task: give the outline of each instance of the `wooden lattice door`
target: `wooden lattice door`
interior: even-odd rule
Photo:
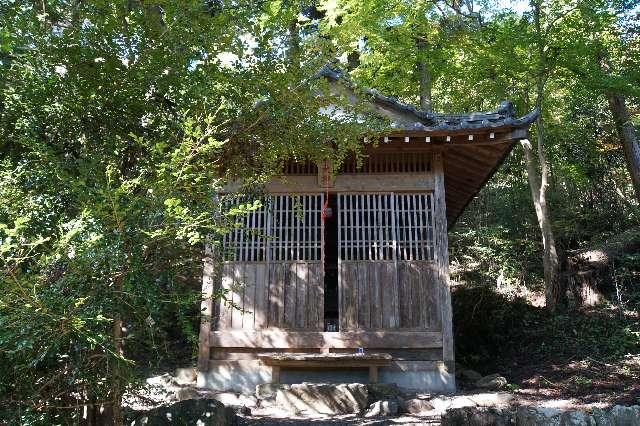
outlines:
[[[223,248],[225,259],[222,268],[221,286],[226,295],[217,306],[217,329],[260,329],[271,327],[306,330],[322,330],[324,305],[323,269],[321,263],[321,252],[323,233],[323,225],[321,220],[322,194],[301,195],[272,195],[263,198],[260,207],[237,218],[238,226],[224,237]]]
[[[404,193],[395,195],[396,234],[398,239],[397,244],[397,269],[398,297],[400,302],[399,323],[401,328],[440,330],[440,314],[435,261],[434,214],[433,193]]]
[[[270,228],[271,239],[269,245],[269,291],[268,304],[269,311],[268,326],[288,329],[322,331],[324,323],[324,278],[322,264],[322,247],[324,228],[321,214],[324,197],[321,193],[295,196],[277,195],[272,197],[272,222]]]
[[[432,274],[434,265],[433,198],[431,193],[398,194],[390,193],[371,194],[338,194],[339,304],[340,330],[413,328],[417,329],[434,328],[439,325],[435,281]]]
[[[393,194],[338,194],[338,246],[339,254],[338,261],[339,281],[338,285],[340,330],[395,328],[399,325],[396,264],[395,201]]]

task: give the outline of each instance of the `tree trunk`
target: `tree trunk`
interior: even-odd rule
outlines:
[[[551,216],[546,196],[549,185],[549,166],[547,162],[544,147],[544,125],[542,117],[542,103],[547,73],[547,59],[544,46],[544,38],[541,26],[541,1],[532,1],[533,15],[536,32],[536,38],[538,67],[536,78],[536,95],[535,106],[540,113],[536,122],[537,161],[532,152],[533,150],[529,140],[521,141],[524,150],[528,179],[539,227],[542,235],[543,249],[543,260],[546,308],[553,312],[564,303],[565,297],[559,258],[557,251],[552,227]]]
[[[549,169],[544,149],[544,124],[541,114],[536,121],[537,159],[533,153],[533,149],[529,140],[520,141],[523,147],[527,169],[527,174],[533,202],[539,227],[542,235],[543,249],[543,262],[545,289],[545,299],[547,308],[551,311],[555,311],[558,307],[564,304],[564,288],[561,276],[560,262],[556,247],[552,226],[550,210],[548,206],[546,197],[548,188]],[[536,108],[541,111],[544,81],[540,76],[537,83]]]
[[[123,380],[120,362],[118,359],[114,365],[112,380],[112,413],[114,426],[120,426],[124,425],[124,419],[122,410]],[[113,336],[114,350],[116,354],[122,357],[124,355],[123,344],[123,336],[122,331],[123,323],[121,315],[118,311],[114,317],[113,332]],[[116,289],[118,293],[117,297],[120,297],[123,290],[123,280],[121,276],[116,279]]]
[[[634,126],[631,121],[629,112],[625,102],[624,96],[608,91],[606,94],[608,99],[610,110],[614,119],[623,148],[629,173],[631,177],[637,200],[640,201],[640,147]]]
[[[559,258],[557,252],[551,222],[549,209],[546,200],[546,191],[548,186],[546,174],[548,173],[547,166],[541,166],[541,177],[538,176],[538,166],[529,140],[522,140],[521,143],[523,147],[527,169],[527,174],[533,202],[539,227],[541,231],[543,243],[543,261],[545,288],[545,295],[546,307],[551,311],[555,311],[559,306],[564,304],[564,287],[562,284]],[[538,143],[540,143],[541,135],[541,128],[538,128]],[[538,153],[544,155],[538,145]]]
[[[432,103],[432,78],[431,73],[425,59],[426,53],[426,43],[423,39],[419,39],[416,43],[418,51],[417,69],[419,76],[419,86],[420,108],[425,111],[432,112],[433,108]]]

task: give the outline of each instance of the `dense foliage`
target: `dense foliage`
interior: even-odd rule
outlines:
[[[337,0],[305,5],[283,1],[243,2],[225,1],[0,1],[0,416],[15,424],[77,424],[83,405],[118,404],[125,387],[177,357],[189,360],[197,337],[199,282],[204,243],[214,241],[250,203],[225,212],[214,195],[229,179],[244,178],[244,192],[252,193],[288,159],[334,159],[337,165],[372,126],[355,105],[338,119],[317,112],[330,103],[345,103],[327,93],[323,80],[311,78],[323,64],[339,57],[355,82],[418,105],[420,83],[426,81],[435,111],[491,110],[504,98],[513,100],[521,113],[536,105],[536,80],[545,77],[541,104],[552,180],[549,195],[554,229],[561,250],[568,253],[640,225],[640,209],[630,181],[615,122],[605,96],[609,91],[625,95],[636,125],[640,87],[640,29],[637,12],[629,2],[597,0],[554,0],[531,3],[539,7],[543,28],[537,32],[527,3],[524,12],[501,8],[490,2],[402,2]],[[521,151],[518,147],[452,231],[452,259],[466,283],[538,290],[542,283],[541,244]],[[630,259],[617,270],[629,289],[638,281],[637,263]],[[534,52],[537,45],[545,48],[545,62]],[[633,342],[623,340],[619,350],[633,347]],[[624,340],[638,335],[612,333]],[[504,335],[495,330],[495,343]]]
[[[202,2],[80,2],[52,1],[35,3],[4,1],[0,3],[1,27],[0,138],[3,142],[0,176],[0,384],[0,410],[15,421],[68,424],[77,420],[83,402],[118,405],[124,387],[142,373],[178,353],[188,360],[195,346],[203,246],[233,220],[233,214],[252,206],[237,206],[231,211],[222,211],[214,196],[228,179],[242,177],[248,186],[256,187],[289,157],[320,158],[343,155],[358,139],[363,127],[344,114],[340,123],[317,112],[331,98],[314,96],[323,91],[322,81],[308,81],[328,57],[321,39],[306,37],[310,47],[293,60],[287,40],[287,26],[296,12],[274,2],[261,8]]]

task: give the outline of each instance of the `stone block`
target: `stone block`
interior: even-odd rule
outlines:
[[[441,422],[441,426],[507,426],[512,424],[512,414],[507,410],[501,410],[472,407],[463,407],[448,410],[442,417]]]
[[[158,407],[154,409],[143,412],[131,413],[129,417],[125,420],[125,424],[129,426],[145,425],[148,426],[164,426],[169,424],[184,425],[219,426],[230,426],[236,424],[236,416],[232,409],[225,406],[219,402],[214,400],[200,399],[190,399],[172,404]]]
[[[398,411],[398,402],[394,400],[383,400],[381,401],[377,401],[370,405],[368,409],[364,415],[365,418],[378,417],[384,417],[393,416],[397,415]]]
[[[368,393],[366,385],[354,383],[352,384],[318,384],[304,383],[291,385],[287,388],[279,388],[276,393],[276,405],[281,408],[293,413],[302,412],[313,414],[337,415],[344,414],[352,414],[359,413],[367,407]]]
[[[475,382],[475,386],[479,388],[489,389],[494,390],[498,390],[502,388],[508,384],[507,380],[502,376],[498,374],[490,374],[492,375],[485,376],[481,378]]]
[[[368,394],[368,401],[369,405],[377,401],[386,400],[395,400],[402,394],[397,384],[390,383],[390,384],[377,383],[375,384],[367,384]]]
[[[175,371],[175,379],[177,383],[182,384],[194,384],[197,380],[197,373],[196,368],[192,367],[188,367],[186,368],[177,368]]]
[[[420,414],[434,409],[434,407],[429,400],[425,399],[413,398],[414,399],[402,400],[400,406],[402,412],[412,414]]]
[[[212,398],[222,403],[226,406],[234,407],[234,408],[246,406],[247,407],[252,407],[252,408],[257,406],[257,399],[252,395],[248,395],[238,394],[230,392],[222,392],[222,393],[213,394]]]
[[[256,385],[255,395],[258,399],[263,400],[271,400],[275,398],[278,389],[282,389],[290,387],[289,385],[267,383],[261,384]]]

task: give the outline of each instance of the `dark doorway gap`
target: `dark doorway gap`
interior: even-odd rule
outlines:
[[[337,199],[336,194],[328,194],[328,205],[332,212],[331,217],[326,217],[324,225],[324,327],[325,331],[339,331],[339,310],[338,303],[339,299],[338,286],[338,222]]]

